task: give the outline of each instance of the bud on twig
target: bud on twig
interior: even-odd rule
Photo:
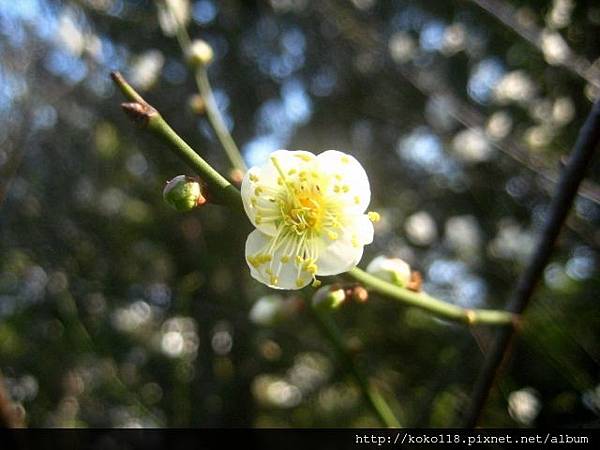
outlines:
[[[212,48],[206,41],[202,40],[194,40],[190,45],[187,53],[187,57],[189,64],[195,67],[200,66],[207,66],[212,62],[214,55]]]
[[[206,111],[206,104],[203,98],[200,94],[195,94],[190,97],[188,101],[188,105],[191,111],[195,114],[199,115],[203,115]]]
[[[357,303],[362,304],[367,303],[369,295],[367,289],[360,285],[356,284],[346,289],[346,297],[351,299]]]
[[[242,170],[235,168],[237,169],[232,169],[229,174],[229,177],[233,184],[235,185],[239,188],[241,185],[244,177],[244,173]]]
[[[412,271],[410,279],[406,286],[406,288],[415,292],[420,292],[422,287],[423,280],[420,272],[416,271]]]
[[[331,286],[324,286],[317,290],[313,296],[312,301],[313,307],[322,311],[331,310],[339,308],[346,299],[346,293],[343,288],[336,286]]]
[[[200,183],[197,179],[184,175],[180,175],[167,182],[167,183],[163,191],[163,197],[165,201],[176,210],[182,212],[188,211],[198,206],[203,205],[207,201],[202,192],[202,187]]]
[[[377,277],[401,287],[408,287],[408,286],[412,279],[412,275],[410,267],[406,262],[398,258],[390,258],[382,255],[377,257],[371,261],[367,267],[367,272]]]

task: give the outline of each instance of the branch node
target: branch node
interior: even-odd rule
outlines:
[[[466,309],[465,312],[466,322],[468,326],[471,326],[475,324],[477,320],[477,315],[475,311],[471,309]]]
[[[147,103],[133,102],[126,102],[121,104],[122,108],[131,120],[137,125],[141,127],[146,127],[151,118],[156,116],[158,114],[157,110]]]

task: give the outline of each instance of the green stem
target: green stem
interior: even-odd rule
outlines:
[[[144,120],[148,129],[168,143],[173,151],[192,167],[203,179],[209,187],[214,198],[236,209],[240,210],[242,206],[240,192],[196,153],[164,120],[156,110],[151,106],[117,73],[112,73],[113,79],[117,85],[128,99],[134,102],[135,108],[125,105],[126,110],[134,115],[137,120]],[[465,308],[439,300],[422,292],[416,292],[400,287],[369,274],[358,268],[354,268],[348,273],[371,290],[394,299],[407,305],[419,308],[446,319],[470,325],[480,324],[497,325],[513,325],[518,317],[508,311],[473,309]]]
[[[247,168],[239,150],[234,140],[229,132],[215,100],[208,76],[207,70],[205,66],[200,65],[195,70],[194,76],[198,91],[204,102],[208,119],[218,139],[231,163],[232,167],[245,172]],[[192,42],[186,28],[185,24],[179,22],[169,9],[170,13],[177,25],[176,32],[176,38],[185,59],[186,58]],[[164,7],[168,9],[170,5],[163,3]]]
[[[379,391],[370,383],[368,379],[358,368],[355,364],[346,347],[340,331],[336,324],[326,312],[319,311],[317,308],[311,307],[311,315],[315,321],[321,332],[331,343],[340,361],[345,367],[346,371],[352,375],[358,385],[366,400],[378,418],[386,427],[393,428],[399,428],[401,425],[388,404]]]
[[[209,80],[206,68],[203,66],[196,69],[195,78],[200,94],[205,104],[207,116],[221,144],[233,167],[245,172],[247,168],[239,150],[236,144],[228,130],[216,103]]]
[[[482,324],[495,325],[513,325],[518,317],[509,312],[500,310],[470,309],[465,308],[436,299],[423,292],[416,292],[400,287],[369,274],[356,267],[347,273],[361,283],[370,290],[394,299],[404,304],[422,309],[440,317],[446,319],[470,325]]]
[[[134,103],[123,104],[123,108],[138,122],[169,145],[170,149],[194,169],[207,185],[212,199],[216,203],[222,203],[239,210],[242,206],[241,197],[238,189],[234,186],[201,157],[173,130],[156,109],[147,103],[126,81],[119,73],[115,72],[111,74],[113,80],[127,99]]]
[[[151,106],[117,73],[112,73],[114,81],[128,99],[134,102],[134,107],[129,104],[124,105],[125,109],[138,120],[143,120],[149,130],[169,144],[171,149],[193,168],[203,179],[211,189],[211,193],[215,199],[238,210],[242,207],[240,192],[196,153],[164,120],[156,110]],[[407,305],[419,308],[446,319],[470,325],[480,324],[497,325],[513,325],[518,317],[508,311],[473,309],[465,308],[439,300],[422,292],[416,292],[400,287],[369,274],[358,268],[354,268],[347,273],[373,291],[396,300]]]

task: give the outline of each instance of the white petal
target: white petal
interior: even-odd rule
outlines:
[[[356,266],[362,257],[364,245],[372,243],[374,231],[372,222],[369,220],[367,215],[362,214],[357,216],[351,216],[348,225],[344,229],[342,235],[337,239],[333,241],[326,238],[322,241],[326,244],[320,248],[319,258],[317,262],[318,270],[317,274],[322,276],[333,275],[346,272]]]
[[[257,228],[268,235],[273,236],[276,232],[276,225],[272,222],[265,222],[257,223],[256,215],[260,207],[261,214],[274,215],[279,215],[279,210],[276,203],[271,203],[265,195],[257,196],[255,194],[256,190],[259,185],[263,185],[262,180],[262,169],[255,167],[247,172],[242,180],[241,193],[244,209],[252,224]],[[252,181],[257,179],[259,181]]]
[[[286,177],[290,170],[295,169],[298,171],[303,170],[309,170],[312,166],[316,157],[314,154],[306,151],[277,150],[269,155],[269,160],[261,169],[261,182],[271,187],[279,189],[286,188],[279,185],[277,181],[281,175],[273,160],[276,160],[280,168]]]
[[[373,224],[366,214],[358,216],[354,220],[352,226],[360,244],[365,245],[369,244],[373,242],[374,232],[374,228]]]
[[[246,255],[246,260],[250,268],[252,277],[264,284],[275,289],[299,289],[309,284],[312,280],[312,276],[307,272],[303,270],[298,275],[298,268],[295,264],[293,255],[286,264],[282,262],[282,257],[291,255],[285,255],[285,251],[290,249],[292,245],[286,247],[286,243],[284,243],[276,250],[270,254],[272,261],[255,267],[250,263],[248,258],[264,252],[275,237],[266,235],[259,230],[255,230],[247,237],[245,253]],[[271,274],[267,273],[266,269],[270,269],[278,278],[276,285],[271,282]],[[298,279],[303,281],[298,285]]]
[[[330,241],[327,246],[321,249],[317,263],[317,275],[322,276],[334,275],[346,272],[356,266],[362,257],[363,249],[362,245],[353,246],[352,237],[340,238],[334,241]]]
[[[241,195],[245,212],[254,226],[256,226],[255,219],[255,214],[256,212],[251,203],[253,192],[255,187],[253,183],[250,178],[252,176],[257,176],[261,169],[253,168],[246,172],[242,181],[241,188]]]
[[[369,181],[366,172],[360,163],[352,156],[336,150],[329,150],[317,155],[318,172],[327,174],[331,181],[325,188],[326,194],[335,196],[345,203],[348,210],[360,213],[364,212],[369,204],[371,195]]]

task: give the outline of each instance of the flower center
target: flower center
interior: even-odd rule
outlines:
[[[272,161],[280,175],[278,182],[285,187],[280,193],[277,200],[279,204],[282,222],[284,226],[297,235],[303,235],[309,232],[319,233],[323,224],[323,220],[327,213],[326,203],[323,197],[319,183],[323,180],[317,172],[308,172],[303,170],[299,172],[294,168],[285,173],[276,159],[272,157]]]
[[[319,231],[324,212],[323,200],[316,185],[310,188],[301,183],[299,189],[295,186],[292,187],[292,193],[288,192],[285,199],[281,205],[281,212],[284,223],[299,235],[303,234],[309,230]]]

